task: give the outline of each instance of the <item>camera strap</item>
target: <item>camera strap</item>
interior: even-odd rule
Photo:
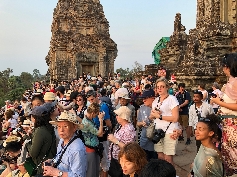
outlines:
[[[201,104],[200,110],[199,112],[196,106],[196,105],[195,103],[195,108],[198,119],[198,120],[201,118],[202,106]]]
[[[56,169],[58,166],[61,162],[61,160],[68,147],[72,142],[78,138],[79,138],[77,135],[72,139],[71,140],[67,145],[61,154],[59,158],[55,164],[53,165]]]
[[[170,126],[172,122],[170,122],[165,131],[165,134],[166,132]]]

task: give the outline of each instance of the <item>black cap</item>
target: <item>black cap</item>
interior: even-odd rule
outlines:
[[[146,89],[148,90],[144,90],[141,96],[140,97],[140,98],[144,98],[155,97],[155,93],[153,89]]]
[[[58,87],[54,90],[61,92],[63,95],[65,91],[65,90],[64,86],[60,86]]]

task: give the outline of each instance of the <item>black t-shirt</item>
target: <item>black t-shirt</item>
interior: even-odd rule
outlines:
[[[191,98],[191,97],[189,93],[190,92],[184,91],[183,93],[179,92],[176,96],[177,99],[179,103],[180,106],[182,104],[186,101],[184,100],[188,100],[190,104]],[[180,111],[180,115],[188,115],[189,111],[189,104],[188,104],[180,109],[182,109],[182,111]]]

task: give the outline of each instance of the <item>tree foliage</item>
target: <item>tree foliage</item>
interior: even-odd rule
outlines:
[[[31,89],[32,87],[32,83],[35,81],[40,81],[43,79],[47,79],[49,78],[45,76],[47,75],[41,75],[39,71],[40,70],[35,69],[33,70],[33,74],[31,74],[27,72],[22,72],[19,76],[11,75],[13,72],[13,70],[9,68],[5,69],[7,70],[1,71],[0,72],[0,105],[2,106],[4,105],[6,100],[12,100],[10,101],[20,100],[22,96],[22,95],[26,89]]]
[[[133,78],[141,75],[143,70],[143,66],[139,63],[136,61],[135,62],[132,69],[131,70],[128,68],[124,69],[122,68],[116,69],[116,73],[120,73],[122,79],[124,79],[128,78],[133,77]]]

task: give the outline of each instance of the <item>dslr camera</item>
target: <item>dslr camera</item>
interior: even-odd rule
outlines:
[[[108,135],[110,132],[109,127],[105,126],[103,126],[103,130],[104,134]]]
[[[5,162],[9,163],[13,161],[16,161],[17,159],[17,157],[11,157],[6,154],[3,154],[0,158],[0,165],[1,165]]]
[[[23,127],[18,127],[16,130],[16,131],[21,133],[26,134],[25,129],[24,131]]]
[[[161,129],[155,129],[154,132],[154,137],[152,138],[152,142],[155,144],[157,144],[161,139],[165,137],[165,132]]]

